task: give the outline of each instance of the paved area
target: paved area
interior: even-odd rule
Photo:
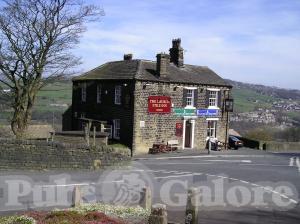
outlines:
[[[54,204],[45,203],[58,198],[61,190],[69,189],[67,203],[60,205],[67,208],[71,202],[72,190],[75,186],[80,186],[83,190],[83,197],[86,202],[104,201],[125,204],[136,203],[135,198],[140,188],[146,185],[152,189],[154,203],[162,203],[167,204],[169,220],[180,223],[184,223],[186,194],[188,188],[195,187],[201,191],[199,218],[199,223],[300,223],[300,217],[299,195],[300,189],[300,153],[270,153],[257,150],[242,149],[217,152],[213,151],[209,156],[206,152],[191,151],[135,157],[132,166],[112,171],[71,171],[31,172],[20,171],[0,173],[0,210],[2,214],[12,213],[18,210],[31,209],[42,209],[61,206]],[[9,182],[16,179],[30,182],[31,189],[22,189]],[[7,199],[17,195],[24,195],[18,198],[22,204],[7,206]],[[52,187],[56,189],[55,194],[51,194]],[[43,189],[42,197],[38,192]],[[32,198],[35,193],[35,200]]]

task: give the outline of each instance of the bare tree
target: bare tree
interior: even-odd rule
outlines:
[[[50,82],[60,77],[70,73],[72,68],[79,64],[80,60],[72,54],[71,50],[78,44],[81,34],[85,31],[87,22],[96,21],[104,14],[103,10],[93,5],[86,4],[83,0],[2,0],[2,7],[0,13],[0,84],[9,88],[12,99],[11,105],[14,110],[11,122],[12,129],[17,138],[22,138],[26,132],[27,126],[31,119],[32,111],[38,91],[44,86]]]

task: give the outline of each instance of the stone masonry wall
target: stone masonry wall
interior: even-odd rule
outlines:
[[[135,101],[133,141],[133,149],[136,154],[147,153],[150,147],[155,143],[160,143],[162,142],[167,143],[167,141],[176,139],[179,140],[179,146],[182,147],[183,137],[179,137],[175,136],[176,127],[176,123],[184,123],[184,118],[171,113],[172,114],[148,114],[148,97],[157,95],[170,96],[174,108],[183,108],[183,87],[188,87],[189,85],[161,83],[149,83],[145,86],[146,82],[138,81],[137,80],[135,88]],[[207,119],[198,117],[195,121],[194,148],[204,150],[205,148],[207,133]],[[220,108],[220,112],[218,116],[219,120],[217,123],[217,137],[219,141],[225,142],[226,122],[226,114],[222,112],[222,108]],[[197,108],[206,108],[206,88],[217,88],[214,86],[199,86],[197,86],[198,91]],[[221,103],[223,101],[226,88],[222,87],[218,87],[221,91]],[[140,121],[145,121],[145,127],[140,127]],[[197,87],[194,85],[190,85],[190,87]]]
[[[129,151],[124,149],[117,149],[107,146],[101,146],[94,148],[89,148],[84,145],[76,145],[51,142],[41,141],[19,141],[11,139],[0,139],[0,169],[5,170],[18,169],[16,170],[25,169],[37,169],[35,170],[44,169],[93,169],[111,166],[122,165],[130,160]]]

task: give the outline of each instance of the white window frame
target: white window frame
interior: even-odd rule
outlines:
[[[208,120],[207,123],[207,137],[211,137],[216,138],[217,134],[216,132],[217,130],[217,120]],[[213,126],[211,127],[209,127],[209,123],[213,123]],[[213,130],[213,135],[211,135],[211,134]]]
[[[121,85],[117,85],[116,87],[115,85],[115,100],[114,100],[116,105],[121,105],[121,95],[122,89]]]
[[[101,84],[97,84],[97,103],[101,103],[101,94],[102,88]]]
[[[113,122],[114,129],[113,131],[114,139],[120,139],[120,127],[121,129],[120,124],[120,119],[114,119]]]
[[[185,109],[186,108],[196,108],[194,107],[195,97],[195,90],[198,88],[196,87],[185,87],[183,88],[187,90],[186,94],[187,94],[185,99],[186,103]]]
[[[85,82],[81,84],[81,100],[82,102],[86,102],[87,94],[87,83]]]
[[[209,91],[209,100],[208,98],[209,105],[207,106],[212,107],[217,107],[218,103],[218,91]]]
[[[218,103],[219,99],[220,89],[214,88],[207,88],[208,92],[209,90],[208,99],[208,108],[214,108],[219,109],[218,105],[219,101]],[[215,93],[215,96],[213,97],[210,95],[213,93]]]
[[[186,107],[194,107],[194,90],[192,89],[187,89],[186,96]]]

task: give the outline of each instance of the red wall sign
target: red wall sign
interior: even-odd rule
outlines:
[[[165,96],[149,96],[148,99],[148,112],[151,113],[170,113],[171,111],[171,97]]]
[[[183,123],[176,123],[176,131],[175,135],[179,137],[181,137],[183,132]]]

